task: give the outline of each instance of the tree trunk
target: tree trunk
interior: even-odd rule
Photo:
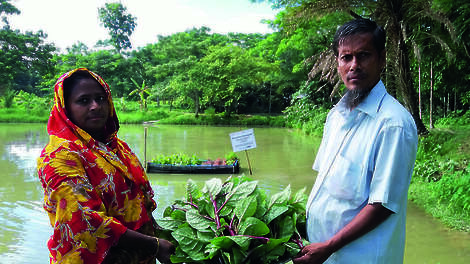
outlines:
[[[450,110],[450,93],[448,93],[447,96],[447,102],[446,113],[449,114]]]
[[[455,87],[454,90],[454,106],[453,111],[456,112],[457,110],[457,93]]]
[[[408,47],[405,42],[405,30],[401,24],[399,27],[398,38],[396,43],[398,58],[397,56],[398,62],[396,76],[396,80],[397,90],[399,91],[405,106],[411,114],[414,120],[417,127],[418,134],[427,134],[428,131],[421,119],[419,114],[418,99],[417,93],[414,87],[411,72],[409,58],[409,52]]]
[[[271,100],[272,94],[271,96],[272,91],[272,87],[271,83],[267,84],[269,85],[269,103],[268,112],[270,116],[271,112],[271,102],[272,104]]]
[[[199,112],[199,96],[198,92],[195,92],[195,99],[194,97],[195,105],[195,116],[197,119]]]
[[[430,80],[430,111],[429,116],[430,114],[429,126],[432,130],[433,127],[434,129],[432,116],[433,108],[433,76],[432,65],[432,61],[431,63]]]
[[[403,22],[403,15],[402,11],[403,5],[403,1],[376,1],[382,8],[389,11],[387,21],[382,21],[386,31],[387,37],[387,79],[387,89],[391,95],[399,99],[411,114],[415,122],[417,128],[418,134],[426,134],[429,132],[420,117],[419,104],[419,98],[416,90],[413,84],[413,80],[411,72],[409,54],[409,49],[406,43],[406,38],[407,30],[406,26]]]
[[[418,75],[419,73],[418,80],[418,92],[419,108],[419,116],[422,121],[422,109],[421,92],[421,61],[419,61],[418,66]]]

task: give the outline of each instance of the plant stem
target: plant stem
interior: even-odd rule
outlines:
[[[210,192],[210,199],[213,205],[214,209],[215,220],[217,227],[217,229],[220,229],[221,227],[219,216],[219,209],[218,211],[216,200],[212,198],[214,197],[212,195]]]
[[[225,200],[221,206],[217,211],[217,212],[221,212],[220,211],[226,204],[231,197],[231,196],[227,197],[226,196]]]
[[[229,230],[232,236],[236,235],[237,234],[234,229],[233,227],[233,223],[235,218],[235,214],[234,214],[230,222],[229,226]]]
[[[227,225],[223,226],[226,227],[228,230],[231,236],[235,236],[236,235],[235,231],[229,226]]]
[[[297,232],[295,232],[295,233],[297,237],[292,240],[298,245],[300,249],[303,249],[304,245],[303,244],[302,239],[299,233]]]
[[[192,202],[185,202],[185,204],[187,204],[198,210],[199,209],[197,205]]]

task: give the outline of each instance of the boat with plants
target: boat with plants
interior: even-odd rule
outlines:
[[[189,155],[182,153],[167,155],[160,154],[147,163],[147,167],[146,169],[147,173],[156,173],[179,174],[238,174],[240,171],[240,166],[238,156],[233,152],[227,154],[224,158],[208,159],[204,159],[198,158],[195,154]]]

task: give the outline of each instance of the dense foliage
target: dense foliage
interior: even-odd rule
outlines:
[[[151,160],[152,163],[159,164],[163,164],[182,165],[198,165],[202,164],[202,160],[195,155],[196,154],[190,155],[188,155],[184,153],[175,153],[177,154],[168,155],[160,154],[155,157]]]
[[[327,71],[327,67],[334,68],[334,62],[319,64],[321,58],[332,58],[325,55],[332,37],[338,25],[352,18],[351,13],[384,20],[387,8],[384,1],[367,1],[360,5],[353,1],[270,1],[280,8],[277,18],[273,21],[267,21],[276,31],[270,34],[212,33],[209,27],[195,28],[167,36],[158,36],[154,43],[125,52],[132,45],[128,41],[137,21],[122,4],[107,4],[99,10],[102,22],[110,31],[111,41],[100,41],[95,47],[90,48],[79,42],[59,53],[53,44],[46,44],[47,36],[44,32],[22,32],[12,29],[7,22],[8,17],[19,13],[10,0],[2,0],[0,11],[5,22],[0,34],[0,64],[3,70],[0,74],[0,95],[9,97],[9,91],[23,91],[43,97],[50,96],[53,84],[59,74],[76,67],[87,67],[101,74],[111,86],[114,96],[129,101],[140,101],[144,112],[146,102],[166,102],[173,107],[186,109],[196,115],[208,109],[212,109],[227,116],[234,114],[261,113],[295,113],[300,103],[294,101],[297,97],[307,95],[300,104],[307,109],[313,109],[315,104],[329,109],[336,99],[341,86],[326,82],[323,77],[334,78],[335,73]],[[469,109],[469,92],[463,90],[469,77],[470,68],[466,26],[470,7],[462,1],[434,0],[431,5],[426,4],[427,12],[413,13],[403,13],[404,32],[409,33],[403,43],[407,43],[410,77],[416,85],[412,91],[398,89],[394,84],[399,82],[392,79],[398,71],[394,70],[384,76],[390,91],[407,105],[419,105],[423,118],[434,114],[434,120],[453,111]],[[420,7],[420,0],[403,0],[398,4],[412,8]],[[430,74],[431,64],[435,65],[434,72]],[[299,125],[289,121],[288,125],[298,127]],[[434,18],[442,17],[440,25]],[[315,12],[308,11],[319,6]],[[412,100],[413,94],[420,96]],[[315,75],[319,70],[323,74]]]
[[[0,0],[0,122],[47,122],[52,100],[52,87],[60,74],[77,67],[86,67],[100,74],[110,84],[121,123],[138,123],[152,121],[163,123],[208,125],[212,124],[246,126],[260,125],[283,126],[299,128],[308,133],[321,135],[327,112],[340,96],[343,88],[335,72],[335,59],[328,50],[333,35],[339,25],[359,15],[372,18],[385,25],[389,38],[387,68],[383,78],[389,92],[400,100],[412,113],[418,125],[440,128],[431,132],[431,136],[421,138],[411,198],[416,199],[430,198],[420,204],[436,205],[448,203],[445,210],[435,210],[452,216],[457,211],[468,214],[468,192],[464,187],[468,182],[468,168],[464,158],[449,158],[455,140],[469,124],[470,91],[467,87],[470,79],[470,5],[467,0],[403,0],[391,1],[381,0],[353,1],[331,0],[268,0],[279,12],[275,20],[266,22],[275,30],[270,34],[212,33],[210,28],[204,27],[190,29],[167,36],[157,36],[155,43],[129,50],[131,44],[128,39],[136,24],[136,20],[122,4],[105,5],[101,13],[102,22],[110,31],[111,41],[103,40],[91,48],[79,42],[61,51],[47,40],[45,31],[23,32],[10,27],[8,20],[11,15],[22,15],[11,0]],[[469,154],[468,147],[460,150]]]
[[[203,263],[250,264],[279,263],[288,259],[297,254],[304,245],[300,234],[305,228],[305,209],[306,197],[305,188],[292,195],[290,185],[282,191],[270,196],[252,180],[245,176],[229,177],[225,182],[215,177],[205,182],[204,186],[201,190],[194,181],[188,179],[185,199],[176,201],[170,206],[165,209],[163,217],[157,220],[157,224],[161,227],[159,237],[167,238],[177,246],[176,252],[170,259],[175,263]]]
[[[383,79],[389,92],[403,103],[412,114],[420,134],[425,134],[427,130],[422,119],[423,103],[421,94],[428,93],[429,113],[431,117],[434,109],[444,106],[448,112],[450,108],[453,100],[453,110],[456,110],[459,104],[466,104],[466,95],[458,97],[459,92],[467,93],[462,86],[456,85],[459,81],[449,81],[443,82],[439,75],[444,74],[462,80],[469,77],[465,72],[464,68],[468,69],[469,54],[466,34],[470,9],[470,5],[464,0],[460,1],[438,0],[433,1],[421,0],[369,0],[361,1],[327,0],[268,0],[275,6],[283,8],[287,11],[283,21],[286,29],[290,33],[306,26],[312,21],[329,14],[343,13],[348,15],[349,19],[359,17],[371,18],[384,26],[387,36],[387,64]],[[335,64],[335,58],[331,51],[327,50],[316,54],[313,58],[316,62],[311,71],[309,76],[319,78],[334,85],[333,92],[340,90],[341,82],[336,73]],[[439,63],[439,72],[432,74],[432,67]],[[441,85],[438,90],[439,98],[433,93],[434,88]],[[422,79],[422,73],[429,73],[427,79]],[[441,69],[453,69],[448,72]],[[467,76],[462,79],[462,74]],[[422,80],[426,85],[422,86]]]
[[[437,124],[438,128],[431,130],[430,134],[420,137],[416,163],[410,189],[410,199],[424,208],[435,217],[440,219],[449,226],[459,229],[470,231],[470,187],[470,161],[467,159],[470,152],[470,145],[469,141],[470,133],[469,127],[470,123],[467,115],[465,118],[448,118]],[[461,125],[461,120],[465,120],[466,125]]]

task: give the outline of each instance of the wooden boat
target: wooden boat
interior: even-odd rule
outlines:
[[[235,160],[234,164],[230,165],[200,164],[202,165],[185,165],[163,164],[158,164],[150,162],[147,163],[147,173],[155,173],[178,174],[238,174],[240,170],[239,160]]]

